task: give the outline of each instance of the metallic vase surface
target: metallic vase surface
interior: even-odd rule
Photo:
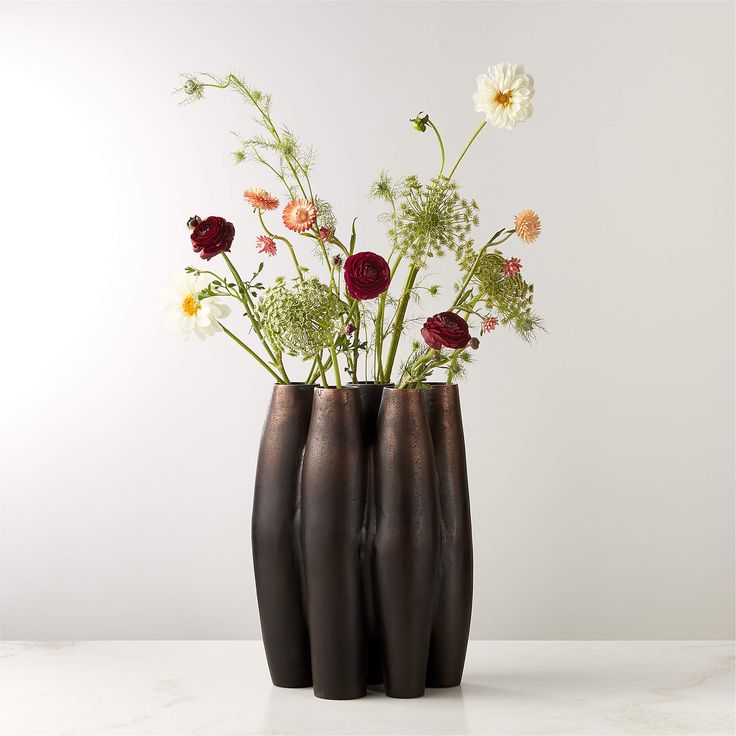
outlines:
[[[363,447],[360,397],[356,388],[316,388],[302,469],[302,502],[303,552],[314,693],[317,697],[329,699],[350,699],[365,696],[367,683],[366,638],[360,549],[365,508],[366,471]]]
[[[433,623],[426,683],[428,687],[452,687],[461,684],[470,628],[473,592],[473,556],[470,506],[464,437],[458,385],[429,384],[423,391],[433,443],[438,478],[441,530],[440,586],[437,606]]]
[[[378,384],[371,382],[352,384],[360,394],[364,455],[366,466],[366,503],[361,546],[361,562],[363,581],[364,604],[367,630],[367,655],[368,685],[376,685],[383,682],[382,664],[377,630],[371,569],[371,562],[376,530],[375,486],[374,469],[374,455],[378,416],[384,387],[391,384]]]
[[[282,687],[309,687],[312,683],[309,640],[303,594],[299,536],[299,499],[302,456],[310,420],[314,387],[303,385],[276,385],[273,389],[270,405],[264,426],[258,455],[252,517],[252,541],[254,568],[258,603],[264,647],[273,684]]]
[[[424,694],[431,630],[438,589],[438,572],[440,549],[440,529],[436,473],[432,440],[421,390],[385,388],[379,413],[375,450],[376,532],[372,564],[377,625],[382,648],[386,695],[399,698],[414,698]]]

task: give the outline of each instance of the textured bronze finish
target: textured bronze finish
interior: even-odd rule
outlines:
[[[314,695],[328,699],[350,699],[365,696],[367,681],[366,656],[366,634],[361,573],[360,548],[365,506],[365,464],[361,425],[361,403],[358,391],[353,388],[332,389],[316,388],[302,471],[302,499],[303,549]]]
[[[374,454],[378,415],[384,387],[392,384],[376,384],[372,382],[350,384],[358,389],[361,401],[364,454],[366,465],[366,505],[361,546],[361,563],[363,578],[364,603],[367,629],[367,651],[368,685],[376,685],[383,682],[382,664],[377,629],[371,571],[371,562],[376,530],[376,523],[374,469]]]
[[[427,687],[452,687],[461,684],[470,627],[473,591],[473,557],[471,519],[464,437],[458,385],[431,384],[423,391],[433,442],[438,481],[442,538],[440,572],[440,590],[432,631],[427,677]]]
[[[271,401],[262,434],[257,465],[252,518],[252,540],[255,577],[261,627],[268,665],[274,685],[282,687],[307,687],[312,684],[309,641],[303,596],[298,537],[299,531],[299,489],[302,457],[311,415],[313,386],[297,385],[276,385],[273,389]]]
[[[385,388],[379,413],[375,454],[375,480],[377,523],[372,565],[378,630],[382,648],[386,694],[392,697],[409,698],[422,696],[424,692],[433,615],[437,599],[440,531],[436,473],[432,440],[425,406],[420,390]]]

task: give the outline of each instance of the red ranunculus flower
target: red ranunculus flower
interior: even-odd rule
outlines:
[[[460,316],[452,312],[442,312],[427,319],[421,331],[422,336],[429,347],[437,350],[444,346],[453,349],[461,349],[466,347],[471,339],[467,322]]]
[[[385,259],[376,253],[366,251],[354,254],[348,257],[345,262],[344,271],[345,280],[348,292],[354,299],[359,300],[373,299],[387,290],[389,286],[391,277],[389,266]]]
[[[208,260],[221,253],[229,250],[235,234],[234,225],[221,217],[210,216],[197,225],[191,233],[191,241],[195,252],[200,253],[202,259]]]

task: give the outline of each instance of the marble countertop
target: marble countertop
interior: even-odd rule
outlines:
[[[260,641],[99,641],[95,642],[3,642],[0,663],[0,733],[4,736],[31,734],[221,735],[240,734],[566,734],[673,734],[734,734],[734,642],[512,642],[472,641],[462,688],[428,691],[424,699],[393,700],[374,690],[361,700],[336,702],[315,699],[309,690],[283,690],[271,686]]]

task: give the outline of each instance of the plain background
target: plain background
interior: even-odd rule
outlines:
[[[430,177],[437,163],[434,139],[407,124],[420,109],[433,114],[453,158],[482,119],[470,102],[476,76],[497,62],[523,63],[536,80],[535,115],[513,132],[486,128],[457,173],[460,184],[481,203],[480,238],[510,224],[515,213],[529,206],[542,214],[544,234],[532,248],[511,241],[507,252],[521,257],[549,331],[532,348],[500,331],[485,341],[463,390],[476,554],[474,639],[732,639],[734,614],[734,6],[730,3],[275,3],[5,4],[0,7],[3,286],[2,635],[14,639],[206,639],[259,637],[249,540],[254,465],[270,380],[224,337],[185,343],[165,331],[155,304],[170,275],[195,261],[184,224],[190,215],[223,214],[237,225],[233,256],[244,272],[256,264],[254,218],[241,199],[245,186],[276,187],[259,169],[231,164],[232,132],[253,133],[248,110],[233,93],[214,93],[197,106],[178,105],[179,72],[239,72],[274,96],[274,116],[318,148],[317,191],[336,208],[342,231],[358,216],[359,249],[387,250],[368,187],[379,170]],[[283,253],[266,264],[268,277],[290,266]],[[454,266],[436,263],[439,281],[452,283]],[[447,291],[424,311],[441,311]]]

